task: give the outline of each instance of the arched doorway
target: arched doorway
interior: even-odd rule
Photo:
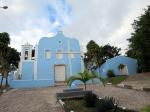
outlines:
[[[121,69],[121,74],[124,75],[128,75],[128,69],[127,65],[123,65],[125,66]]]

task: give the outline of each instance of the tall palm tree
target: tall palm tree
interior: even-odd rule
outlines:
[[[67,85],[71,86],[72,83],[76,80],[78,80],[84,83],[85,91],[86,89],[87,81],[92,80],[90,79],[96,78],[96,76],[91,74],[86,70],[83,72],[78,73],[76,76],[73,76],[69,77],[68,81],[67,79]]]

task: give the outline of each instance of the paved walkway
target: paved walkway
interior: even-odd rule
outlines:
[[[46,88],[30,89],[13,89],[9,91],[8,91],[0,96],[0,112],[63,112],[61,106],[57,103],[56,102],[56,98],[55,93],[60,91],[64,89],[66,87],[61,87],[61,86],[59,87],[50,87]]]
[[[150,105],[150,92],[138,91],[129,89],[125,89],[112,86],[102,87],[102,86],[100,87],[97,85],[93,87],[92,86],[89,88],[93,88],[94,92],[100,96],[100,97],[111,96],[118,100],[120,105],[128,108],[131,109],[139,110],[149,105]]]
[[[63,111],[61,107],[57,102],[56,104],[56,98],[55,93],[57,92],[61,92],[64,88],[65,90],[66,86],[58,86],[56,87],[41,88],[35,89],[13,89],[8,91],[0,96],[0,112],[63,112]],[[128,89],[125,89],[107,86],[108,87],[104,87],[96,85],[89,85],[88,84],[87,89],[94,89],[92,90],[98,94],[98,95],[102,97],[107,96],[112,96],[117,99],[120,103],[120,105],[127,107],[131,109],[140,109],[147,105],[150,105],[150,92],[137,91]]]

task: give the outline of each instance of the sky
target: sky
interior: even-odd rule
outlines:
[[[150,0],[0,0],[0,6],[8,5],[8,9],[0,9],[0,32],[8,32],[10,36],[11,40],[10,46],[13,47],[19,51],[21,50],[21,46],[27,42],[33,45],[38,44],[39,39],[42,37],[51,37],[56,34],[58,30],[62,30],[65,35],[72,38],[77,38],[82,46],[85,52],[86,45],[90,40],[94,40],[98,44],[101,46],[108,44],[119,47],[122,49],[123,54],[128,47],[128,43],[127,39],[130,38],[132,31],[133,33],[132,25],[133,21],[139,16],[144,13],[143,9],[150,5]]]

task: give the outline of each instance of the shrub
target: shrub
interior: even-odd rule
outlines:
[[[97,103],[97,112],[111,112],[113,109],[114,111],[117,106],[114,105],[116,102],[114,98],[112,97],[105,97],[104,99],[100,99]]]
[[[97,101],[97,95],[93,93],[89,93],[91,92],[87,93],[86,93],[84,97],[84,101],[86,106],[89,107],[94,107]]]
[[[108,78],[115,77],[115,75],[113,71],[114,70],[108,70],[107,72],[107,76]]]

